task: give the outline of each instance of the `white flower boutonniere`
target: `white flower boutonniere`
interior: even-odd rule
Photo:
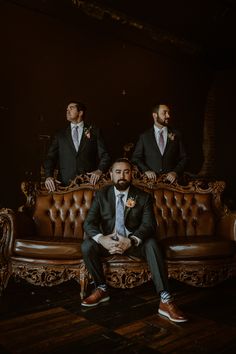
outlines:
[[[133,208],[136,204],[136,201],[134,197],[129,197],[126,202],[125,206],[129,208]]]
[[[90,139],[91,137],[91,132],[92,126],[91,125],[88,127],[84,127],[84,133],[87,139]]]
[[[175,134],[171,132],[169,133],[168,134],[168,139],[172,141],[174,141],[175,138]]]

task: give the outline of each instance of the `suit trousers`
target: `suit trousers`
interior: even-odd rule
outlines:
[[[154,238],[149,238],[143,242],[137,247],[133,246],[128,249],[124,254],[141,258],[143,258],[147,261],[152,277],[152,279],[158,294],[163,290],[169,291],[169,286],[167,272],[164,262],[163,258],[162,253],[157,243]],[[102,246],[95,241],[91,239],[87,239],[82,242],[81,248],[83,255],[84,261],[87,268],[94,281],[96,286],[98,286],[106,283],[104,272],[103,273],[102,257],[106,257],[111,256],[109,252]]]

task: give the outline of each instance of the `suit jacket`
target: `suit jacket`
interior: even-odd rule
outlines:
[[[164,154],[162,155],[157,144],[155,137],[154,126],[141,135],[135,147],[132,157],[132,161],[143,173],[150,170],[159,173],[167,173],[174,170],[178,175],[183,173],[188,159],[183,143],[181,139],[180,133],[176,130],[168,128],[168,134],[167,141],[165,149]]]
[[[156,230],[156,222],[153,210],[153,203],[151,195],[131,185],[128,194],[128,198],[132,197],[135,201],[135,205],[131,208],[125,207],[125,225],[128,231],[142,240],[150,237],[154,237]],[[114,230],[115,224],[116,204],[116,199],[114,190],[114,186],[110,185],[105,187],[101,190],[97,191],[91,207],[86,218],[84,225],[84,229],[87,236],[91,238],[100,233],[104,235],[111,234]]]
[[[58,178],[62,183],[64,185],[68,185],[72,179],[74,179],[77,175],[86,173],[98,169],[104,172],[108,169],[110,162],[110,157],[105,147],[104,141],[98,128],[92,127],[90,131],[90,137],[86,136],[83,130],[83,132],[78,152],[76,150],[74,146],[71,134],[70,124],[66,129],[56,134],[49,148],[44,165],[45,169],[45,178],[53,176],[55,167],[59,169],[59,174]],[[84,127],[88,127],[85,123]]]

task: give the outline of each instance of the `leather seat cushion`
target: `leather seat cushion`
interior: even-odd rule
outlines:
[[[66,260],[71,259],[78,259],[82,258],[81,247],[82,240],[63,238],[62,239],[58,238],[48,240],[44,238],[42,239],[36,238],[38,239],[16,239],[14,246],[14,253],[16,256],[33,258],[42,259],[62,259]]]
[[[175,237],[164,239],[160,241],[164,251],[165,257],[170,260],[187,259],[218,258],[231,257],[236,253],[235,245],[234,241],[221,239],[217,237],[197,236],[199,237]]]

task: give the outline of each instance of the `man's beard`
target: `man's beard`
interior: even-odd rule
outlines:
[[[123,179],[118,180],[115,184],[114,182],[114,186],[115,186],[117,190],[122,191],[126,190],[129,186],[130,186],[131,182]]]
[[[169,120],[168,119],[166,120],[167,119],[162,120],[158,115],[156,119],[157,123],[158,123],[163,126],[168,126],[169,124]]]

